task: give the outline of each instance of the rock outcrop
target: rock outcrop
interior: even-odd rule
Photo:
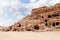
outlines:
[[[32,9],[31,15],[29,15],[19,21],[13,25],[7,28],[3,28],[2,31],[40,31],[38,32],[43,31],[59,31],[60,29],[60,3],[57,4],[53,6],[47,7],[48,6],[39,7],[41,8]]]

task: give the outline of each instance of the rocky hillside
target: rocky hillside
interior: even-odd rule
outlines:
[[[39,8],[32,9],[31,15],[29,15],[19,21],[13,25],[10,26],[6,28],[3,28],[2,31],[40,31],[38,32],[43,31],[59,31],[60,29],[60,3],[56,4],[53,6],[48,7],[48,6],[39,7]]]

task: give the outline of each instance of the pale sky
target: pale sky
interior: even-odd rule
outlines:
[[[0,25],[4,26],[8,26],[13,24],[19,20],[20,20],[26,16],[31,14],[30,13],[33,8],[37,8],[43,6],[50,6],[60,2],[60,0],[0,0]]]

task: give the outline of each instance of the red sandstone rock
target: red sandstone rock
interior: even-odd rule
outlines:
[[[57,4],[53,6],[47,7],[48,6],[39,7],[41,8],[32,9],[31,15],[26,16],[24,19],[22,19],[13,25],[7,28],[4,28],[3,31],[38,31],[36,32],[40,31],[38,32],[43,31],[49,31],[58,30],[56,29],[60,30],[60,3]]]

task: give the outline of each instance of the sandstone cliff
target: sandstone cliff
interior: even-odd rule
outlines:
[[[45,6],[34,9],[32,9],[31,15],[29,15],[19,21],[13,25],[9,26],[11,27],[3,28],[2,31],[59,31],[60,29],[60,3],[57,4],[53,6],[47,7],[49,6]]]

